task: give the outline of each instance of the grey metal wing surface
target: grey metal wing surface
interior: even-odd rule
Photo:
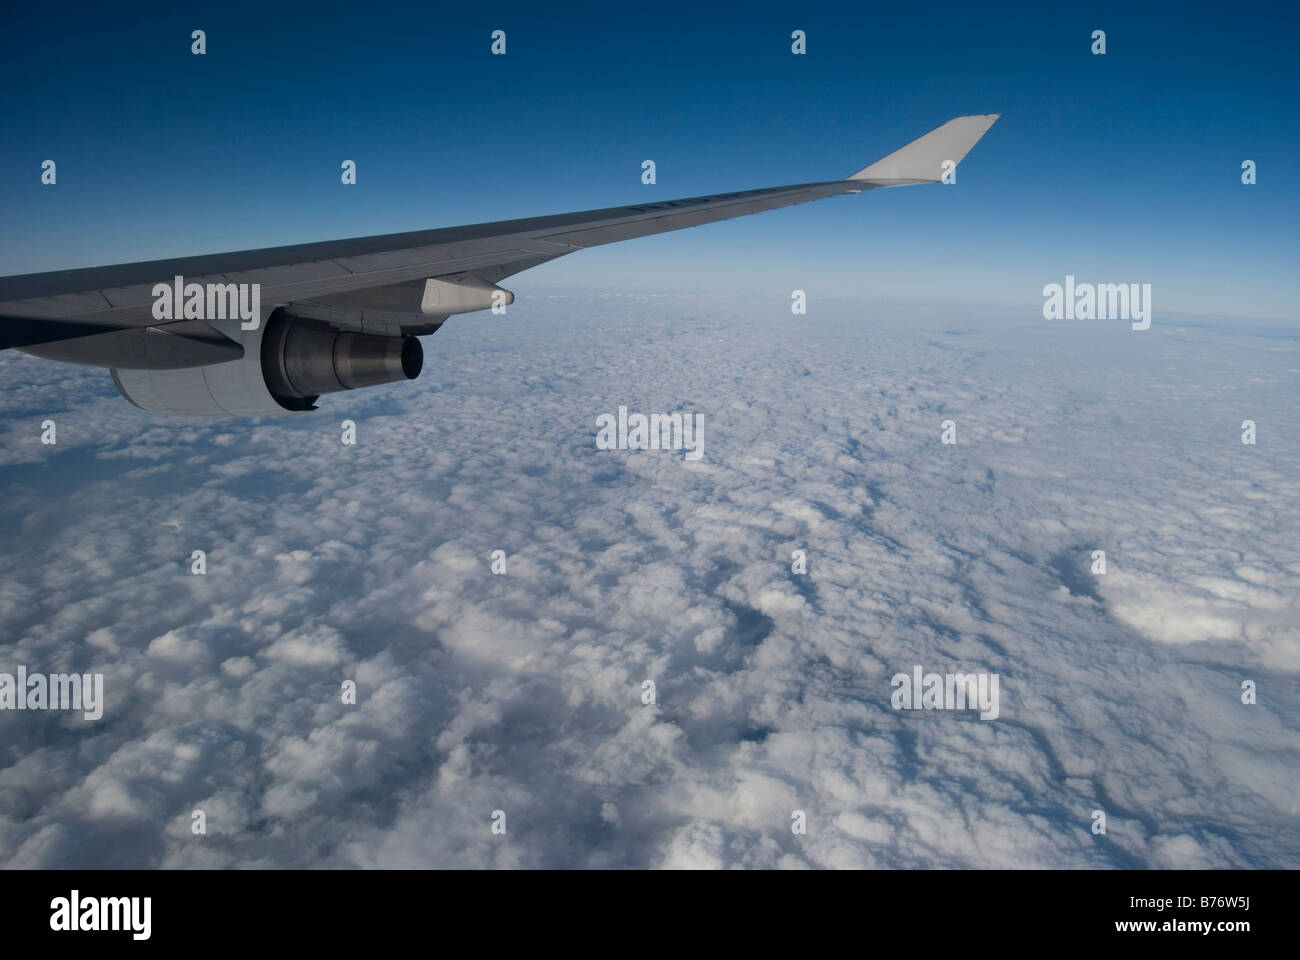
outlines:
[[[159,324],[153,314],[154,286],[180,275],[188,284],[259,284],[262,306],[302,307],[305,313],[339,325],[374,332],[428,333],[445,315],[420,313],[426,279],[473,277],[491,284],[535,265],[589,247],[698,225],[886,184],[842,180],[753,190],[524,219],[185,258],[0,278],[0,315],[7,318],[0,336],[6,346],[32,346],[45,342]]]
[[[0,278],[0,348],[10,347],[45,358],[108,367],[121,395],[141,409],[171,415],[258,416],[313,410],[320,395],[416,378],[424,360],[418,336],[436,331],[448,316],[510,304],[514,295],[496,284],[513,274],[588,247],[677,230],[846,193],[941,180],[993,124],[998,115],[958,117],[847,178],[731,192],[556,215],[314,243]]]
[[[263,311],[283,306],[342,328],[389,334],[432,332],[448,314],[487,307],[483,297],[492,284],[523,270],[584,248],[715,222],[818,199],[882,187],[939,181],[944,161],[958,162],[997,118],[997,114],[956,118],[846,179],[746,190],[556,215],[192,257],[5,277],[0,280],[0,345],[26,348],[146,327],[155,328],[180,341],[172,350],[176,364],[230,359],[234,342],[198,322],[163,324],[154,316],[155,285],[180,277],[198,284],[260,284]],[[107,350],[104,360],[81,359],[119,367],[131,363],[125,337],[122,350]],[[448,278],[442,299],[426,297],[429,279]],[[451,284],[468,285],[461,297]]]

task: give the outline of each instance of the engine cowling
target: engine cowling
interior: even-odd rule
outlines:
[[[281,415],[315,409],[315,402],[321,394],[416,378],[422,369],[423,353],[418,339],[411,336],[391,336],[343,331],[314,320],[295,317],[278,309],[254,331],[241,330],[239,320],[207,322],[244,346],[244,356],[239,360],[199,367],[169,370],[111,369],[113,379],[123,397],[136,406],[152,412],[188,415],[245,416]]]

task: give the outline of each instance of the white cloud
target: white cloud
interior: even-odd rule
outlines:
[[[1282,341],[1207,330],[1170,334],[914,311],[868,325],[855,305],[792,321],[760,306],[664,298],[530,300],[505,318],[457,317],[426,343],[426,374],[416,383],[325,397],[314,415],[249,423],[151,418],[116,398],[105,373],[0,354],[0,471],[5,487],[0,603],[6,665],[105,672],[106,715],[95,724],[48,712],[6,716],[0,786],[0,861],[11,866],[629,866],[703,867],[1298,866],[1300,632],[1294,352]],[[595,449],[595,415],[618,407],[705,415],[705,457]],[[890,675],[912,669],[1000,674],[1000,718],[890,709]],[[1238,442],[1243,417],[1267,424],[1254,448]],[[59,445],[39,445],[39,420],[59,421]],[[357,447],[337,442],[343,417],[358,421]],[[957,421],[958,445],[940,444],[940,421]],[[1089,573],[1091,550],[1107,550],[1107,575]],[[191,550],[207,551],[208,574],[190,575]],[[790,572],[792,550],[807,550],[808,576]],[[807,812],[808,835],[790,833],[793,809]],[[1090,833],[1096,808],[1107,810],[1108,836]],[[1240,703],[1242,680],[1257,682],[1259,703]],[[193,810],[206,812],[207,837],[190,832]],[[506,811],[508,835],[491,834],[494,810]],[[496,549],[507,552],[508,573],[490,572]],[[357,683],[357,704],[342,703],[342,681]],[[657,703],[642,704],[643,681],[654,681]]]

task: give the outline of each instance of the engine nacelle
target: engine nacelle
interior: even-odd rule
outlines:
[[[254,331],[241,330],[239,322],[208,321],[245,348],[242,359],[205,366],[171,370],[111,369],[113,379],[123,397],[138,407],[153,412],[186,415],[249,416],[279,415],[315,409],[315,402],[321,394],[412,379],[422,371],[423,351],[417,338],[410,336],[387,336],[336,330],[330,325],[276,311]]]

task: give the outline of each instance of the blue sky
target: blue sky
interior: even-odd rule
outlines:
[[[947,300],[1039,310],[1042,285],[1065,277],[1152,284],[1156,310],[1295,320],[1297,173],[1295,10],[1105,5],[1009,8],[995,15],[969,4],[884,12],[870,6],[744,5],[732,10],[670,5],[568,8],[532,5],[243,5],[223,3],[87,10],[56,19],[29,7],[9,13],[0,49],[6,106],[0,121],[0,273],[22,273],[511,218],[846,175],[954,115],[999,111],[1005,115],[962,165],[956,187],[909,188],[840,199],[585,252],[515,278],[514,289],[599,288],[787,296],[797,286],[816,296]],[[491,57],[489,34],[507,30],[508,55]],[[190,54],[190,30],[207,30],[208,54]],[[790,54],[790,31],[807,31],[808,55]],[[338,165],[357,161],[358,185],[341,186]],[[1107,55],[1090,54],[1090,32],[1107,30]],[[58,162],[57,186],[39,184],[44,159]],[[1239,183],[1245,158],[1259,165],[1256,186]],[[657,185],[639,182],[644,159],[657,162]]]

